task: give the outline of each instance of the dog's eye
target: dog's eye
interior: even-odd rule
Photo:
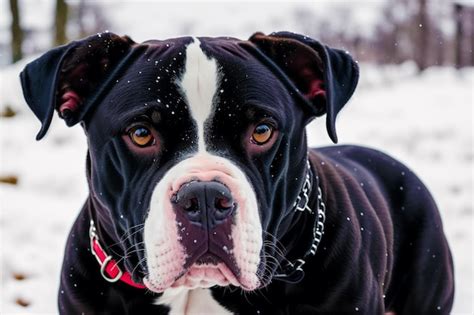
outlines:
[[[252,136],[252,141],[258,145],[262,145],[269,141],[272,136],[273,132],[273,128],[269,125],[265,123],[260,123],[262,124],[257,125],[254,130]]]
[[[133,143],[138,146],[140,147],[144,147],[152,145],[154,142],[154,138],[151,131],[147,128],[143,126],[134,126],[129,132],[129,136]]]

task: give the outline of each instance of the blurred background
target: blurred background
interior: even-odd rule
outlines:
[[[20,60],[23,56],[41,52],[51,47],[107,29],[130,35],[140,41],[151,38],[162,38],[199,33],[211,35],[247,36],[257,29],[264,31],[269,28],[273,30],[290,26],[297,31],[321,40],[330,45],[346,48],[360,61],[381,64],[399,64],[412,59],[420,71],[432,66],[448,65],[459,68],[474,65],[474,0],[382,0],[352,1],[274,2],[229,1],[209,2],[164,2],[150,1],[22,0],[2,0],[0,26],[0,63],[4,65]]]
[[[419,175],[431,190],[440,209],[448,239],[452,248],[456,271],[456,292],[454,314],[474,314],[473,241],[474,220],[472,194],[474,155],[473,151],[474,11],[474,0],[392,0],[279,2],[234,1],[202,2],[47,0],[0,0],[0,313],[56,313],[56,296],[64,244],[70,227],[87,195],[85,176],[86,141],[79,126],[68,130],[60,119],[55,119],[47,137],[39,143],[34,140],[40,125],[23,100],[18,74],[27,63],[54,46],[106,30],[131,36],[136,42],[187,35],[230,36],[246,39],[256,31],[270,32],[284,30],[305,34],[331,46],[347,50],[360,63],[361,79],[355,94],[338,119],[338,133],[341,143],[354,143],[377,148],[403,161]],[[309,143],[313,146],[332,145],[325,131],[324,118],[308,126]]]

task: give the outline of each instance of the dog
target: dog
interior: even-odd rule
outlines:
[[[336,144],[335,117],[353,94],[359,77],[358,65],[347,52],[330,48],[311,38],[290,32],[256,33],[247,40],[231,38],[185,37],[136,43],[132,39],[105,32],[53,49],[27,65],[20,76],[26,102],[42,124],[36,140],[44,137],[56,111],[69,127],[81,123],[88,141],[86,168],[90,193],[69,234],[61,273],[58,304],[61,314],[393,314],[450,314],[454,294],[453,263],[437,208],[428,190],[412,171],[398,161],[376,150],[348,145],[309,149],[304,127],[316,117],[326,115],[327,133]]]

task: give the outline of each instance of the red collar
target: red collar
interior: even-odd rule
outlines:
[[[99,238],[96,232],[94,222],[91,218],[89,232],[91,252],[96,258],[100,266],[100,272],[103,278],[107,281],[112,283],[116,282],[120,280],[125,283],[136,288],[145,289],[146,287],[142,284],[134,282],[132,278],[130,273],[126,271],[122,271],[115,260],[109,255],[105,252],[99,242]]]

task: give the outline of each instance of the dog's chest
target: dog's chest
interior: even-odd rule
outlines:
[[[217,302],[213,297],[209,289],[205,289],[199,288],[191,290],[179,288],[167,289],[164,293],[156,302],[156,304],[169,306],[170,310],[170,315],[191,315],[195,314],[218,315],[230,315],[231,313]]]

